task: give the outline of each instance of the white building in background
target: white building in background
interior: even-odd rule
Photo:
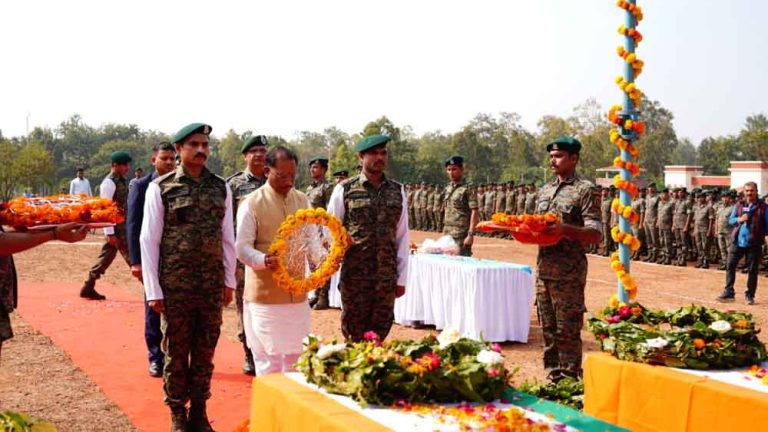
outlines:
[[[685,187],[689,190],[694,188],[715,187],[725,187],[740,190],[746,182],[752,181],[758,185],[758,193],[763,194],[768,193],[768,161],[731,161],[729,170],[730,176],[704,176],[703,166],[665,166],[664,175],[666,187]]]

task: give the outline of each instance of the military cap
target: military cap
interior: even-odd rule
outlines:
[[[356,153],[364,152],[374,147],[387,144],[391,139],[388,135],[378,134],[376,135],[372,135],[364,138],[357,143],[354,149]]]
[[[211,126],[203,123],[191,123],[178,131],[173,140],[172,143],[173,144],[179,143],[183,141],[189,136],[195,133],[202,133],[208,136],[213,128]]]
[[[463,164],[464,160],[462,156],[455,155],[450,157],[445,161],[445,166],[452,165],[461,166],[459,167],[463,166]]]
[[[669,193],[669,188],[665,188],[667,187],[664,188],[659,192],[664,193]]]
[[[702,194],[702,190],[699,188],[695,188],[692,190],[692,194],[697,195],[698,195]]]
[[[256,135],[252,136],[246,140],[241,148],[241,153],[246,153],[251,148],[255,146],[267,146],[268,142],[266,136],[262,135]]]
[[[328,166],[328,159],[324,157],[320,156],[316,156],[310,160],[308,165],[310,166],[316,162],[319,162],[323,167],[327,168]]]
[[[571,137],[564,137],[559,137],[547,144],[546,148],[547,152],[555,150],[560,150],[565,151],[572,154],[580,152],[582,146],[580,142],[576,139]]]
[[[334,178],[335,177],[346,177],[349,175],[348,170],[340,170],[333,173]]]
[[[124,151],[114,151],[110,156],[110,161],[113,163],[122,164],[126,164],[131,162],[132,160],[131,156],[126,152]]]

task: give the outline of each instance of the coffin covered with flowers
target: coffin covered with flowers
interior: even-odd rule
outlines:
[[[765,345],[757,338],[759,331],[751,314],[737,311],[722,311],[697,305],[693,305],[666,312],[648,309],[637,303],[617,303],[610,306],[588,320],[588,328],[594,334],[600,349],[624,360],[675,367],[705,370],[747,367],[762,362],[767,356]]]
[[[329,392],[348,396],[362,404],[372,404],[390,406],[397,402],[418,403],[434,402],[443,403],[467,401],[476,402],[488,402],[500,399],[508,384],[510,373],[505,367],[500,347],[496,344],[462,338],[455,330],[447,329],[437,337],[430,335],[418,341],[406,340],[392,340],[381,342],[373,332],[366,333],[366,340],[358,343],[338,343],[334,341],[324,341],[313,335],[306,336],[305,349],[298,362],[298,370],[303,373],[309,383],[313,383]]]

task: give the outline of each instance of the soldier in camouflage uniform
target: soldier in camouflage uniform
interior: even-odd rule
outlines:
[[[554,246],[540,246],[537,260],[536,295],[539,317],[541,321],[545,344],[544,355],[544,367],[550,371],[549,378],[554,381],[566,376],[581,376],[582,345],[580,332],[583,325],[583,314],[586,310],[584,296],[588,266],[584,246],[593,243],[598,243],[601,238],[600,205],[600,191],[594,184],[577,176],[576,171],[581,145],[578,140],[564,136],[547,145],[551,169],[556,179],[540,188],[537,195],[537,214],[552,212],[562,218],[562,222],[551,229],[551,234],[562,239]]]
[[[507,192],[505,184],[498,184],[496,192],[495,205],[495,213],[506,213],[506,200]]]
[[[721,255],[721,263],[717,270],[726,270],[727,264],[728,251],[731,241],[731,235],[732,228],[729,222],[730,216],[734,208],[733,197],[736,195],[730,191],[722,194],[720,207],[716,213],[716,223],[718,246],[719,251]]]
[[[719,250],[716,220],[717,213],[721,206],[720,193],[719,189],[712,189],[709,193],[707,199],[708,205],[712,208],[713,214],[713,225],[710,233],[708,253],[710,264],[720,264],[720,252]]]
[[[412,225],[416,223],[415,211],[414,200],[416,189],[416,185],[412,184],[406,184],[405,186],[406,192],[408,209],[409,221],[411,221]]]
[[[206,412],[206,403],[210,396],[210,382],[214,367],[213,359],[222,321],[222,308],[231,302],[236,285],[234,232],[231,195],[225,180],[207,170],[205,163],[210,154],[209,141],[210,125],[194,123],[181,129],[172,140],[182,163],[176,170],[154,180],[147,189],[143,224],[141,234],[142,270],[146,298],[151,308],[162,315],[165,354],[164,382],[165,402],[171,409],[172,431],[212,431]],[[187,401],[192,402],[187,416]]]
[[[536,187],[534,183],[530,183],[528,186],[525,201],[525,214],[534,214],[537,210],[537,196]]]
[[[645,192],[641,190],[632,202],[631,200],[631,206],[638,216],[639,220],[637,224],[632,225],[632,234],[643,244],[645,240],[644,230],[641,223],[644,212],[645,196]],[[641,248],[638,248],[631,256],[631,260],[638,260],[640,257]]]
[[[429,223],[427,217],[426,204],[428,200],[429,192],[429,186],[424,182],[422,182],[421,192],[418,197],[417,206],[419,217],[419,229],[426,232],[429,228]]]
[[[462,180],[464,158],[460,156],[452,156],[446,160],[445,165],[450,182],[445,191],[445,212],[443,233],[452,237],[460,249],[459,256],[472,256],[473,230],[479,221],[478,206],[475,193],[470,186]]]
[[[506,214],[510,215],[516,213],[516,208],[517,190],[515,186],[514,181],[510,181],[507,187],[507,191],[505,197],[505,206]]]
[[[600,210],[602,229],[603,256],[609,256],[613,250],[614,246],[610,231],[611,225],[611,209],[613,197],[610,188],[603,188],[601,192],[601,201]]]
[[[445,194],[442,186],[437,185],[437,190],[434,207],[436,228],[437,232],[442,232],[444,227]]]
[[[103,300],[107,298],[95,290],[95,283],[106,271],[110,266],[119,252],[130,269],[130,261],[126,234],[125,221],[113,227],[108,227],[104,229],[107,239],[102,248],[96,264],[90,269],[88,277],[80,291],[80,297],[95,300]],[[125,176],[130,170],[131,157],[128,153],[121,151],[116,151],[109,156],[112,164],[111,172],[102,182],[99,189],[99,193],[102,198],[112,199],[119,207],[124,215],[127,209],[128,186]]]
[[[697,203],[693,210],[694,237],[697,245],[698,259],[696,267],[705,269],[709,268],[708,263],[708,254],[710,234],[713,228],[714,220],[714,210],[706,203],[706,194],[702,192],[697,198]]]
[[[688,256],[686,257],[687,261],[695,261],[698,257],[698,253],[696,248],[696,244],[694,240],[693,233],[693,210],[696,204],[696,197],[701,191],[700,189],[694,188],[691,194],[688,195],[687,201],[691,214],[691,220],[689,226],[689,230],[685,234],[685,239],[688,250]]]
[[[656,192],[656,185],[652,183],[647,186],[647,195],[645,205],[644,227],[646,232],[646,238],[648,246],[648,256],[642,261],[651,262],[655,262],[661,257],[658,250],[659,246],[659,235],[657,227],[659,197]]]
[[[422,216],[421,212],[420,203],[423,192],[424,182],[415,185],[413,197],[413,205],[415,218],[412,225],[412,228],[418,230],[422,230]]]
[[[355,147],[363,166],[362,172],[337,186],[334,190],[329,207],[330,212],[342,221],[352,240],[352,244],[345,254],[340,273],[340,289],[342,304],[341,328],[346,340],[361,341],[367,331],[374,331],[382,341],[390,331],[394,318],[394,303],[396,298],[404,295],[409,255],[408,223],[403,186],[383,175],[388,163],[387,143],[391,139],[385,135],[373,135],[361,140]]]
[[[432,204],[434,193],[434,184],[428,184],[426,192],[424,198],[423,197],[424,203],[425,224],[424,229],[427,231],[433,231],[434,214],[433,213]]]
[[[484,220],[491,220],[492,215],[495,213],[495,206],[496,190],[495,192],[496,184],[491,182],[486,189],[484,202],[485,204],[484,212],[485,214]]]
[[[309,163],[311,182],[306,191],[306,194],[310,201],[311,208],[319,208],[326,209],[334,187],[324,179],[328,168],[328,159],[323,157],[314,157]],[[330,307],[328,297],[330,286],[330,280],[326,284],[316,290],[315,295],[310,301],[310,306],[315,310],[325,310]]]
[[[659,238],[660,242],[659,249],[661,258],[659,264],[670,265],[674,254],[673,237],[673,220],[674,216],[675,202],[670,199],[670,193],[668,188],[663,188],[660,194],[658,208],[659,208],[658,215],[657,224],[659,232]]]
[[[525,213],[525,206],[527,191],[527,186],[524,184],[520,184],[518,188],[515,210],[515,214],[521,215]]]
[[[478,213],[481,220],[488,220],[485,216],[484,208],[485,204],[485,191],[486,187],[483,183],[483,185],[479,185],[476,189],[476,199],[478,206]]]
[[[232,194],[233,210],[233,220],[236,219],[237,209],[240,202],[249,194],[265,184],[266,180],[265,171],[265,163],[268,141],[265,135],[256,135],[247,139],[241,148],[241,153],[246,164],[245,169],[230,176],[226,180]],[[242,369],[245,374],[254,376],[255,370],[251,351],[247,345],[243,321],[243,297],[245,282],[245,270],[243,264],[237,260],[236,269],[236,279],[235,302],[238,320],[237,337],[244,350],[244,361]]]
[[[686,240],[686,235],[690,229],[691,225],[692,210],[689,205],[687,197],[687,192],[685,188],[676,188],[677,199],[675,203],[673,222],[673,228],[675,237],[676,249],[676,265],[686,267],[687,259],[689,253]]]

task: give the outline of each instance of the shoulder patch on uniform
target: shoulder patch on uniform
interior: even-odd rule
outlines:
[[[153,182],[157,184],[160,184],[164,182],[169,178],[174,177],[176,173],[176,171],[172,171],[170,172],[165,174],[154,179]]]
[[[243,171],[240,171],[226,178],[227,183],[228,182],[233,179],[243,174]]]

